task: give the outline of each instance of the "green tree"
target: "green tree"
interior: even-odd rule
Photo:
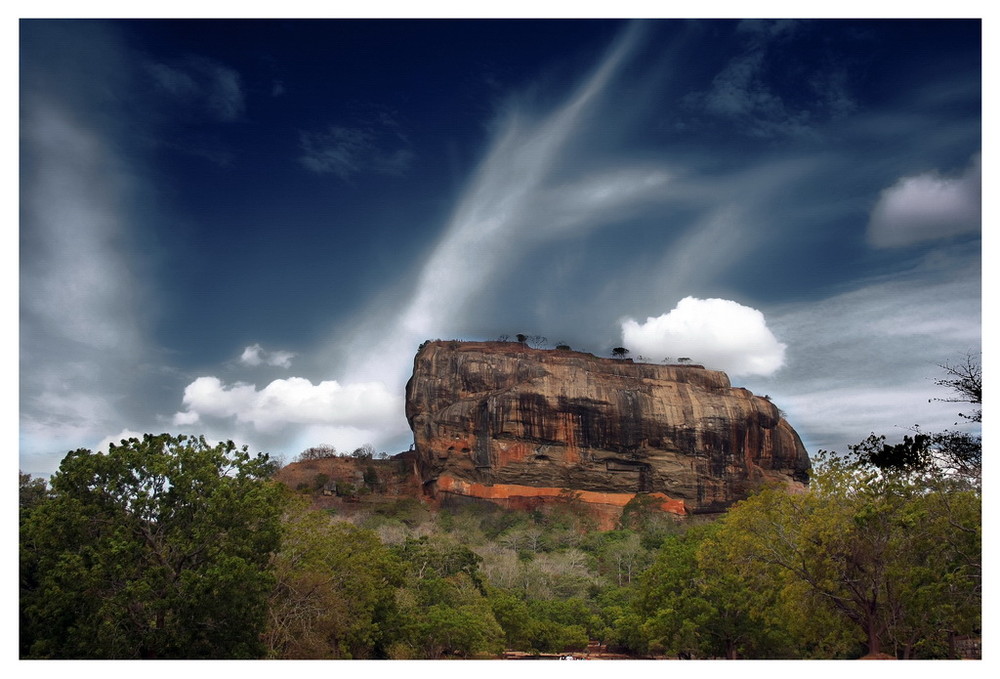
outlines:
[[[757,658],[787,657],[790,653],[784,627],[777,618],[768,619],[764,614],[772,606],[778,592],[773,583],[750,583],[731,566],[715,537],[722,525],[718,523],[691,528],[682,535],[670,535],[664,538],[654,565],[643,573],[633,607],[643,621],[639,640],[645,639],[650,650],[684,658],[702,657]]]
[[[782,584],[786,591],[803,599],[800,610],[822,610],[850,625],[869,654],[891,652],[900,657],[932,657],[946,649],[955,634],[969,634],[980,627],[981,508],[978,492],[946,483],[926,484],[904,475],[852,464],[833,455],[821,454],[808,493],[790,494],[779,489],[767,489],[730,509],[718,536],[726,558],[748,579],[763,577]]]
[[[69,452],[52,478],[52,494],[32,511],[21,532],[22,580],[22,656],[44,658],[254,658],[264,654],[260,639],[266,616],[266,601],[274,581],[267,562],[280,543],[280,512],[286,498],[282,488],[268,479],[274,469],[266,455],[252,456],[229,442],[211,446],[203,439],[162,435],[121,441],[102,454],[83,449]]]
[[[379,540],[373,532],[344,523],[333,522],[327,514],[305,508],[305,503],[298,503],[286,510],[282,523],[283,535],[281,547],[271,558],[277,584],[269,597],[267,626],[263,638],[270,657],[287,658],[360,658],[383,657],[392,640],[387,630],[396,613],[395,589],[402,584],[403,565]]]
[[[363,473],[363,482],[366,487],[373,491],[381,489],[382,485],[376,468],[370,464],[365,469]]]
[[[488,598],[494,617],[504,632],[505,648],[529,651],[533,649],[532,620],[531,614],[524,600],[509,591],[495,587],[488,587]]]
[[[25,522],[35,508],[42,504],[49,497],[49,490],[47,484],[43,478],[34,478],[29,474],[19,472],[19,523],[23,526]]]
[[[504,631],[496,620],[490,603],[483,593],[481,583],[475,582],[466,570],[451,570],[450,575],[442,576],[439,570],[424,568],[422,577],[408,583],[407,587],[400,591],[397,600],[399,612],[395,619],[396,625],[392,632],[395,642],[390,648],[390,656],[396,658],[439,658],[449,655],[466,657],[483,654],[498,655],[503,649]]]
[[[592,556],[594,569],[620,587],[628,585],[637,580],[641,572],[649,566],[653,559],[653,553],[643,546],[640,534],[632,530],[618,530],[590,534],[580,547]]]

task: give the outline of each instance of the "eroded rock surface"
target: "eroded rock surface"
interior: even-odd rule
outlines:
[[[605,516],[613,516],[638,492],[661,500],[662,509],[679,514],[720,512],[768,480],[800,488],[808,481],[809,458],[798,436],[770,401],[741,388],[733,388],[726,374],[694,365],[658,365],[604,358],[573,351],[533,349],[519,343],[434,341],[423,344],[414,360],[414,373],[407,385],[406,412],[413,434],[425,491],[436,497],[452,495],[482,498],[510,506],[530,506],[557,496],[564,490],[579,491],[578,500],[605,507]]]

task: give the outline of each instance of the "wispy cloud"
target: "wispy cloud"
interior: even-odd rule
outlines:
[[[145,298],[141,281],[132,273],[124,215],[131,178],[123,172],[123,165],[98,133],[59,104],[31,96],[24,99],[23,150],[28,161],[22,180],[21,321],[21,423],[22,451],[41,460],[86,444],[122,426],[122,412],[117,403],[137,376],[128,366],[141,365],[146,359],[142,306]]]
[[[287,368],[291,367],[291,359],[295,357],[295,353],[283,350],[271,351],[265,351],[260,344],[256,343],[245,348],[240,357],[240,362],[246,365],[253,366],[266,365]]]
[[[239,73],[228,66],[203,57],[192,56],[175,63],[150,62],[146,63],[146,71],[161,92],[169,97],[173,103],[195,114],[206,114],[221,122],[229,122],[237,119],[245,112],[245,99]]]
[[[614,222],[611,216],[624,209],[637,209],[651,200],[659,200],[671,174],[664,168],[646,163],[624,163],[618,158],[614,164],[570,177],[559,172],[559,161],[587,130],[587,113],[598,103],[614,77],[641,38],[633,29],[625,33],[563,105],[534,121],[514,103],[503,115],[487,153],[458,202],[442,237],[424,264],[409,300],[390,322],[392,330],[386,329],[386,318],[358,330],[352,343],[358,354],[375,357],[350,366],[352,379],[378,379],[401,388],[409,372],[414,347],[427,338],[447,336],[474,300],[541,240],[580,235],[580,230]]]
[[[957,251],[951,256],[936,255],[897,280],[872,281],[846,293],[770,311],[768,321],[776,336],[787,343],[786,366],[779,374],[781,379],[746,379],[746,386],[759,393],[771,393],[778,405],[789,413],[789,420],[805,437],[810,453],[821,447],[846,452],[846,444],[857,442],[874,431],[898,440],[915,423],[930,431],[953,428],[956,408],[931,400],[948,394],[933,381],[942,375],[938,366],[980,349],[981,341],[981,307],[978,252]],[[955,269],[963,270],[969,275],[954,277]]]
[[[299,159],[303,166],[314,172],[335,174],[344,181],[365,173],[400,176],[409,170],[416,156],[395,119],[387,113],[381,112],[358,125],[348,126],[335,124],[322,131],[305,131],[300,133],[300,149],[302,154]]]
[[[901,178],[892,186],[883,191],[870,216],[867,235],[870,245],[879,248],[904,247],[915,243],[949,237],[961,234],[978,232],[981,228],[982,210],[981,186],[982,182],[981,155],[977,153],[967,168],[958,176],[948,177],[934,171]]]
[[[744,40],[744,51],[727,62],[715,76],[707,89],[690,93],[685,100],[689,107],[735,126],[735,131],[748,136],[764,138],[813,135],[817,123],[828,118],[839,118],[857,107],[850,94],[845,71],[824,63],[818,68],[798,60],[789,65],[782,49],[789,41],[809,39],[802,22],[791,20],[765,21],[759,19],[740,22],[736,34]],[[792,101],[778,93],[788,88],[781,88],[775,81],[784,78],[794,78],[812,91],[813,96]]]

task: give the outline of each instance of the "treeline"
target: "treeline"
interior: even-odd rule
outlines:
[[[347,520],[308,507],[308,500],[271,481],[273,463],[231,445],[165,435],[128,440],[105,455],[81,450],[68,454],[49,485],[21,475],[21,656],[25,658],[401,658],[496,657],[506,649],[528,652],[572,652],[596,641],[612,651],[643,657],[718,658],[848,658],[880,653],[902,658],[955,658],[962,638],[975,637],[981,628],[981,513],[978,485],[952,475],[878,468],[860,457],[821,456],[808,493],[796,494],[765,488],[714,522],[678,522],[639,497],[626,510],[618,530],[594,531],[573,492],[545,511],[514,512],[479,503],[432,512],[417,499],[403,499]]]
[[[533,512],[510,512],[486,503],[432,511],[416,498],[402,499],[347,517],[311,509],[309,498],[275,481],[276,463],[232,444],[165,434],[124,441],[104,454],[79,449],[66,455],[50,483],[20,475],[20,654],[22,658],[401,658],[496,657],[507,648],[528,653],[581,651],[591,643],[637,657],[718,658],[948,658],[973,656],[981,630],[981,438],[962,432],[915,432],[894,446],[874,434],[842,456],[820,452],[807,492],[764,487],[713,522],[678,521],[640,494],[625,507],[617,530],[596,531],[576,493],[567,489],[553,506]],[[980,406],[960,417],[981,423],[981,370],[972,356],[956,366],[944,366],[956,401]]]

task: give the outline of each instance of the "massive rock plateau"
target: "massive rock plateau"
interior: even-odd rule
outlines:
[[[769,400],[732,386],[727,374],[695,365],[658,365],[603,358],[574,351],[533,349],[517,342],[424,342],[414,359],[414,371],[406,389],[406,415],[413,431],[418,470],[426,493],[437,499],[478,498],[513,507],[532,508],[542,503],[566,500],[568,490],[591,507],[607,528],[639,492],[655,499],[663,510],[680,515],[721,512],[763,483],[776,483],[800,490],[808,481],[809,459],[799,437]]]

